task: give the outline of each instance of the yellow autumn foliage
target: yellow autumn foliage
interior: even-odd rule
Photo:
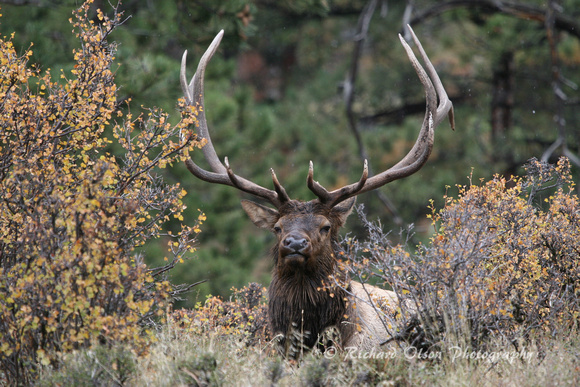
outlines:
[[[531,339],[540,335],[564,335],[579,328],[580,305],[580,201],[575,193],[568,159],[562,158],[555,166],[532,159],[526,166],[527,176],[508,178],[499,176],[479,185],[458,186],[458,197],[445,196],[445,206],[440,210],[431,205],[431,218],[436,231],[428,244],[420,245],[411,253],[406,245],[392,245],[379,227],[363,219],[369,232],[369,241],[347,240],[346,247],[350,261],[347,269],[354,278],[374,277],[397,292],[401,299],[399,331],[393,339],[407,342],[426,351],[436,351],[452,345],[484,351],[487,344],[499,338],[517,346],[529,344]]]
[[[135,351],[145,351],[151,337],[145,323],[164,311],[176,290],[164,278],[168,270],[192,252],[196,234],[205,217],[201,214],[193,226],[183,225],[178,234],[165,233],[163,226],[171,219],[183,219],[184,206],[181,200],[186,192],[177,184],[167,184],[152,170],[179,159],[181,152],[198,145],[193,136],[180,143],[179,133],[195,121],[195,109],[184,109],[182,119],[176,127],[169,124],[165,113],[153,109],[135,119],[119,110],[112,68],[116,45],[108,41],[110,34],[121,21],[118,11],[110,20],[100,11],[96,11],[99,22],[92,21],[92,1],[86,1],[70,19],[81,46],[73,51],[74,69],[54,81],[49,70],[42,72],[29,62],[33,46],[20,57],[10,38],[0,38],[0,272],[0,385],[7,381],[32,382],[37,363],[58,365],[58,354],[97,343],[130,342]],[[148,268],[134,248],[160,235],[176,243],[164,268]],[[112,136],[125,155],[115,156],[107,152]]]

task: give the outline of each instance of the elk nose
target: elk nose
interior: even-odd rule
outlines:
[[[299,251],[303,250],[308,245],[308,241],[305,238],[292,236],[288,236],[288,237],[284,239],[283,243],[284,247],[290,250]]]

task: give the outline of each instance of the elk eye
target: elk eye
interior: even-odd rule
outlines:
[[[328,225],[321,227],[320,231],[322,234],[326,234],[330,231],[331,227]]]
[[[282,230],[281,229],[279,226],[275,226],[274,225],[273,230],[276,234],[280,234]]]

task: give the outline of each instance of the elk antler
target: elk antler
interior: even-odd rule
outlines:
[[[197,130],[198,138],[207,140],[206,145],[202,148],[205,158],[213,172],[203,169],[193,162],[191,158],[187,158],[185,162],[188,169],[191,173],[200,179],[212,183],[217,183],[231,186],[269,201],[278,209],[285,202],[290,200],[285,190],[279,182],[272,168],[271,172],[275,190],[267,189],[233,173],[226,156],[223,165],[220,161],[211,140],[205,115],[204,102],[204,75],[207,64],[216,51],[224,34],[223,29],[216,36],[202,57],[198,65],[197,70],[188,85],[186,77],[186,63],[187,51],[184,52],[181,63],[180,80],[186,103],[197,108]]]
[[[430,155],[434,139],[434,129],[443,119],[445,115],[449,116],[450,126],[454,129],[453,107],[434,67],[430,61],[414,31],[408,26],[409,30],[425,64],[427,73],[416,58],[412,50],[402,36],[398,34],[401,42],[426,92],[426,114],[416,142],[406,156],[394,166],[372,177],[368,177],[368,170],[367,161],[365,160],[362,176],[358,182],[340,188],[330,192],[313,179],[313,165],[311,161],[307,181],[309,189],[324,203],[328,203],[331,207],[349,198],[378,188],[390,182],[410,175],[416,172],[424,165]],[[436,103],[439,97],[439,104]]]
[[[402,44],[426,92],[426,114],[416,142],[406,156],[394,166],[372,177],[368,177],[368,165],[365,159],[362,175],[358,182],[343,187],[330,192],[313,179],[313,165],[311,161],[307,181],[309,189],[319,198],[320,202],[327,204],[331,207],[349,198],[378,188],[390,182],[413,174],[423,166],[431,153],[434,137],[434,129],[447,114],[452,128],[454,130],[453,106],[449,99],[437,73],[412,29],[408,26],[413,39],[419,50],[427,68],[426,72],[403,37],[399,35]],[[197,134],[200,139],[206,139],[207,143],[202,149],[205,158],[212,170],[208,171],[195,164],[190,158],[186,158],[186,166],[193,175],[207,182],[228,185],[269,201],[277,208],[290,200],[285,190],[279,182],[272,168],[271,172],[274,186],[274,190],[267,189],[237,175],[232,171],[227,158],[221,163],[213,146],[207,125],[204,108],[204,75],[207,64],[217,49],[223,36],[223,29],[214,39],[200,60],[197,71],[188,85],[186,77],[186,50],[183,56],[181,66],[180,80],[186,103],[197,108]]]

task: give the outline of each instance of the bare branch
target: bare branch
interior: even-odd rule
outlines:
[[[409,24],[416,25],[427,19],[444,13],[450,10],[458,8],[479,8],[486,12],[495,13],[501,13],[522,19],[535,21],[544,24],[546,20],[546,9],[531,5],[514,2],[497,0],[450,0],[452,1],[441,2],[416,14]],[[576,20],[561,13],[554,14],[554,27],[559,30],[563,30],[580,39],[580,25]]]

